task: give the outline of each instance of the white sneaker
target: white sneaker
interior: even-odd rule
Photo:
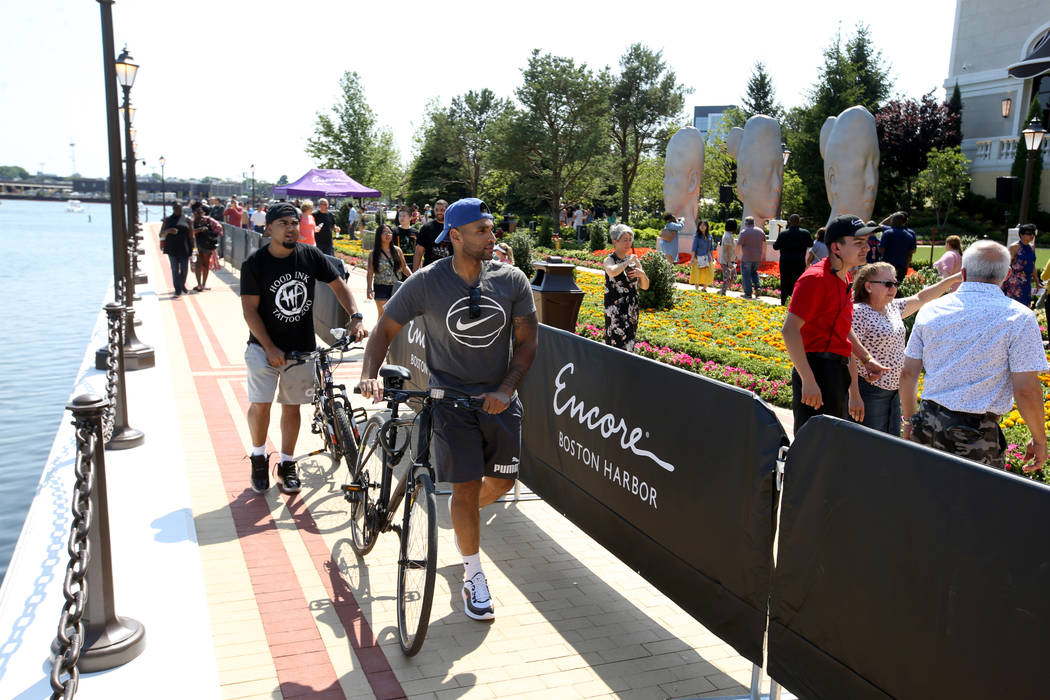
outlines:
[[[487,580],[483,572],[479,571],[472,578],[465,581],[463,587],[464,610],[466,615],[475,620],[489,620],[495,617],[494,610],[487,584]]]
[[[458,539],[455,532],[454,525],[452,528],[453,542],[458,554],[462,556],[461,551],[458,544]],[[450,525],[452,518],[452,496],[450,495],[447,501],[447,505],[450,519]]]

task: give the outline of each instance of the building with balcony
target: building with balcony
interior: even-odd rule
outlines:
[[[1050,45],[1050,4],[1045,0],[1003,0],[993,3],[986,0],[957,0],[948,75],[943,84],[947,94],[958,84],[962,99],[962,150],[971,161],[972,191],[983,196],[996,197],[996,177],[1010,175],[1019,137],[1033,97],[1038,96],[1043,108],[1041,116],[1044,128],[1050,128],[1050,57],[1042,60]],[[1044,175],[1038,196],[1040,210],[1050,211],[1050,177]],[[1050,170],[1050,139],[1044,139],[1041,155],[1044,169]]]

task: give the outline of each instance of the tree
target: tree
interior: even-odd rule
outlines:
[[[1032,178],[1028,211],[1020,213],[1019,221],[1030,221],[1033,214],[1038,211],[1038,203],[1041,184],[1042,166],[1042,158],[1036,156],[1032,171]],[[1011,173],[1022,184],[1019,190],[1023,189],[1025,179],[1027,171],[1027,147],[1023,136],[1019,136],[1014,159],[1011,169]],[[1032,119],[1040,119],[1042,115],[1042,106],[1038,97],[1033,97],[1025,120],[1021,129],[1026,128]],[[1014,204],[1019,212],[1021,191],[1018,191]]]
[[[9,179],[27,180],[31,177],[29,172],[25,169],[19,166],[0,166],[0,178]]]
[[[279,186],[284,186],[288,184],[288,179],[287,175],[283,174],[278,178],[276,185]]]
[[[790,169],[785,168],[782,190],[782,200],[781,211],[785,218],[794,213],[800,213],[803,209],[804,203],[803,199],[804,193],[804,189],[801,180],[795,171]]]
[[[448,120],[448,111],[435,97],[426,104],[423,124],[417,129],[414,138],[415,157],[408,170],[407,197],[410,202],[431,202],[443,198],[451,202],[468,195],[463,175],[455,160],[451,147],[452,135]]]
[[[783,114],[783,108],[776,102],[775,92],[772,81],[763,62],[757,61],[747,85],[747,92],[741,100],[742,107],[741,111],[744,117],[744,121],[757,114],[767,115],[779,120]]]
[[[927,166],[927,154],[934,148],[940,149],[959,145],[959,114],[951,112],[947,103],[937,103],[931,90],[919,100],[911,99],[896,99],[887,103],[875,116],[881,154],[880,165],[880,185],[882,189],[895,195],[893,201],[904,199],[904,207],[911,207],[913,179]],[[892,203],[890,207],[901,206]]]
[[[501,165],[530,179],[529,186],[537,194],[548,200],[553,218],[557,220],[564,193],[584,175],[592,164],[607,148],[608,80],[603,74],[597,75],[584,64],[577,65],[573,59],[545,54],[534,48],[526,68],[522,70],[523,83],[514,91],[523,109],[514,111],[507,121],[498,156]]]
[[[488,161],[499,122],[506,118],[511,105],[507,100],[499,98],[487,87],[478,92],[470,91],[453,99],[447,114],[447,121],[451,138],[451,152],[463,173],[466,188],[471,196],[477,196],[488,169]]]
[[[958,141],[949,145],[961,145],[962,138],[961,127],[961,118],[963,106],[960,89],[956,81],[951,96],[947,103],[947,109],[958,121],[959,126],[958,135]]]
[[[918,174],[918,182],[921,193],[929,199],[935,210],[936,223],[938,227],[944,224],[953,205],[965,195],[970,182],[969,169],[970,162],[961,152],[960,147],[956,146],[942,149],[935,148],[930,150],[927,155],[928,167]]]
[[[366,185],[379,189],[390,197],[400,185],[401,177],[398,152],[394,144],[393,133],[387,128],[377,128],[374,114],[367,102],[357,72],[346,71],[340,80],[341,99],[332,108],[332,115],[317,113],[314,137],[308,138],[306,152],[324,168],[337,168]]]
[[[823,164],[819,148],[819,133],[827,117],[836,116],[849,107],[856,105],[864,106],[875,115],[881,107],[881,101],[888,95],[892,85],[880,54],[875,48],[867,26],[859,24],[855,34],[843,48],[841,36],[837,34],[824,51],[824,64],[809,94],[809,104],[789,111],[785,117],[787,143],[792,153],[792,161],[805,189],[805,212],[816,220],[825,220],[829,211],[824,183]]]
[[[610,131],[620,177],[620,205],[624,223],[629,221],[631,191],[643,157],[652,153],[657,144],[657,137],[683,111],[685,88],[676,82],[676,74],[668,68],[662,57],[662,51],[654,51],[641,43],[634,43],[620,59],[621,72],[612,85],[610,93]]]

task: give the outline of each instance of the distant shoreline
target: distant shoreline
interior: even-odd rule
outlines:
[[[57,202],[62,203],[67,202],[71,199],[75,199],[83,203],[110,203],[109,197],[104,198],[92,197],[69,197],[65,196],[59,197],[27,196],[6,193],[0,195],[0,200],[36,201]]]

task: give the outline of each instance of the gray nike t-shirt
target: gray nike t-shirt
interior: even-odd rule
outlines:
[[[512,351],[513,318],[527,316],[536,311],[529,281],[521,271],[512,265],[484,261],[480,282],[480,316],[472,320],[469,313],[471,287],[455,271],[450,256],[422,268],[407,279],[384,307],[384,314],[403,326],[416,317],[423,316],[426,328],[425,350],[431,386],[448,387],[472,394],[495,390],[506,376]]]

